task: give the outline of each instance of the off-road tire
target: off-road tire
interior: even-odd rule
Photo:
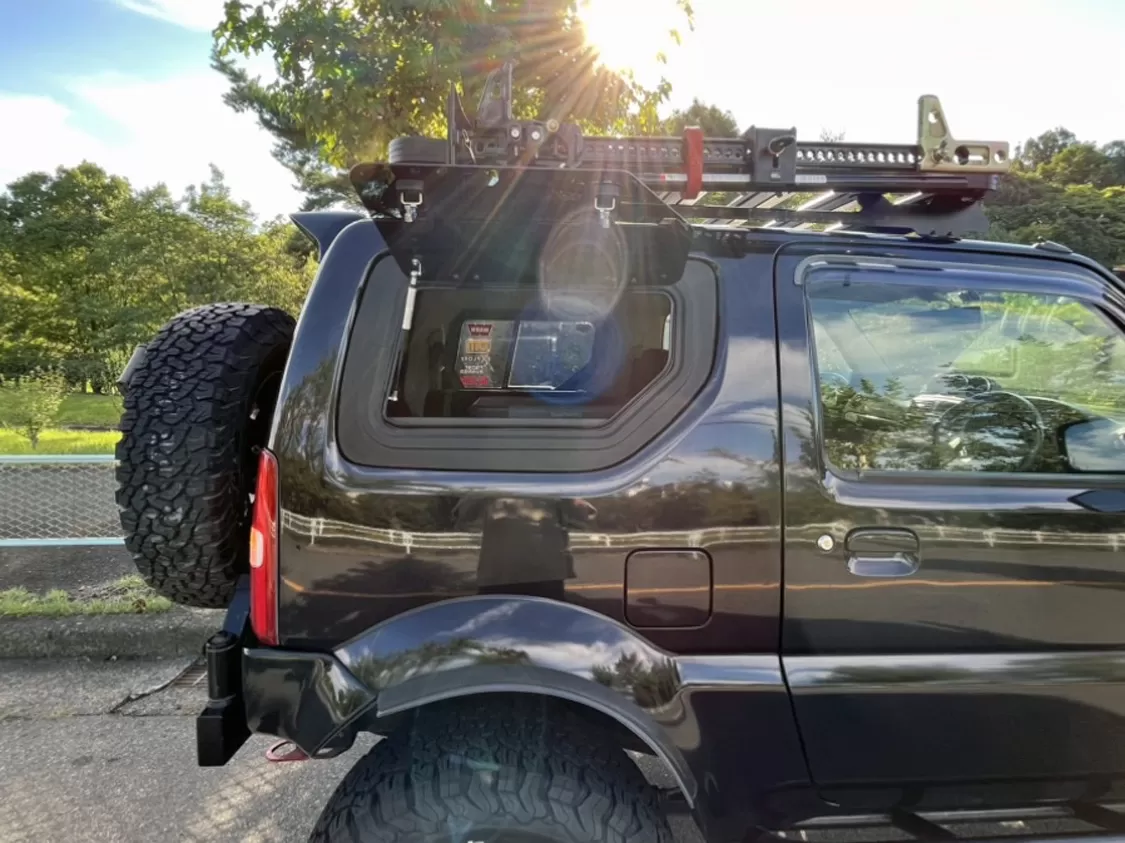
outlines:
[[[388,163],[393,164],[405,164],[409,163],[424,164],[447,164],[449,146],[447,141],[436,139],[414,136],[401,136],[390,141],[388,148]]]
[[[310,843],[447,843],[451,840],[491,840],[490,834],[509,830],[565,843],[672,843],[673,838],[660,807],[658,795],[624,751],[603,738],[596,729],[566,709],[540,697],[502,698],[487,696],[421,708],[410,723],[390,734],[352,768],[327,803],[310,837]]]
[[[186,311],[167,323],[147,347],[126,388],[120,441],[117,447],[117,501],[128,548],[144,581],[178,604],[221,609],[231,601],[239,574],[248,571],[250,500],[256,478],[256,446],[264,445],[294,328],[294,318],[277,309],[247,304],[214,304]]]

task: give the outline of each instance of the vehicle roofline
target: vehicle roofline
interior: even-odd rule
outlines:
[[[791,242],[798,240],[823,243],[827,240],[875,243],[916,248],[953,249],[1066,261],[1083,265],[1104,277],[1125,280],[1125,267],[1109,268],[1089,257],[1059,244],[1046,241],[1029,244],[967,238],[920,238],[914,235],[888,232],[847,230],[819,231],[780,226],[762,227],[743,227],[720,223],[693,223],[691,227],[694,233],[740,233],[760,239],[773,239]]]

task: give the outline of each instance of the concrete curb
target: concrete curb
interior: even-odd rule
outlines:
[[[107,659],[113,657],[125,659],[164,657],[200,656],[205,639],[222,626],[223,610],[204,610],[175,607],[164,613],[142,615],[75,616],[60,618],[0,618],[0,658],[74,658]]]

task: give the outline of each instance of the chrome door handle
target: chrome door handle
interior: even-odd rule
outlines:
[[[920,567],[920,542],[918,536],[911,530],[896,528],[861,528],[850,531],[844,543],[848,554],[848,571],[854,575],[865,577],[901,577],[913,575]]]

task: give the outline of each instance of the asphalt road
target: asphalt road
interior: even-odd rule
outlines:
[[[256,737],[224,768],[202,769],[195,766],[193,717],[204,700],[203,685],[161,688],[188,665],[184,659],[153,662],[0,662],[0,842],[17,843],[52,841],[147,843],[154,841],[268,841],[274,843],[305,841],[322,807],[346,771],[372,742],[367,740],[339,758],[329,761],[277,764],[264,759],[270,740]],[[692,824],[679,818],[676,829],[677,841],[700,841]]]
[[[59,547],[37,548],[0,548],[0,590],[16,587],[22,587],[34,592],[43,592],[56,588],[74,590],[84,586],[98,586],[137,572],[124,545],[120,547]]]

